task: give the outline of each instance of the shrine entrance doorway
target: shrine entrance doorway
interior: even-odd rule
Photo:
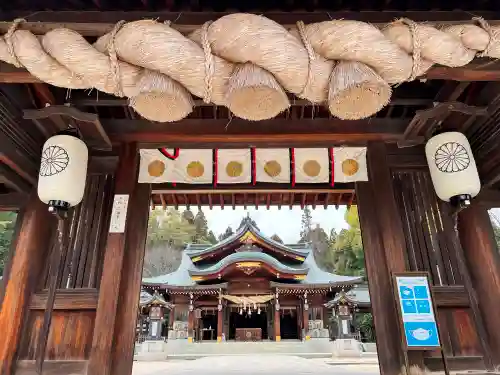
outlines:
[[[281,338],[285,340],[299,340],[298,319],[297,309],[291,309],[285,308],[280,311],[280,318]]]
[[[235,306],[230,308],[229,323],[229,340],[244,341],[259,341],[269,338],[267,316],[265,309],[260,309],[256,311],[249,310],[244,310]]]
[[[217,341],[218,322],[217,315],[217,311],[210,309],[210,310],[206,309],[202,311],[201,318],[199,324],[200,333],[199,337],[201,341]]]

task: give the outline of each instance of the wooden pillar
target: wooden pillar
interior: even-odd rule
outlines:
[[[194,311],[189,311],[188,314],[188,342],[191,343],[193,342],[194,332]]]
[[[133,235],[126,232],[128,228],[131,232],[138,230],[131,225],[145,220],[141,208],[139,213],[134,212],[140,199],[133,196],[137,183],[137,176],[139,157],[137,148],[135,144],[124,144],[121,149],[119,163],[115,179],[115,195],[125,195],[128,199],[128,208],[124,215],[126,215],[125,228],[119,228],[108,234],[103,264],[98,303],[95,321],[92,345],[88,367],[88,374],[110,375],[113,357],[114,335],[117,317],[118,301],[120,296],[122,271],[125,265],[126,241],[127,237]],[[123,310],[130,309],[136,313],[136,307],[132,305],[122,306]],[[138,249],[129,249],[129,251],[141,251]],[[126,277],[136,277],[133,275],[126,275]],[[140,219],[134,218],[138,214]],[[134,315],[132,322],[136,319]],[[112,215],[117,213],[112,211]]]
[[[276,310],[275,308],[274,325],[274,334],[275,340],[276,342],[281,341],[281,337],[280,318],[280,310]]]
[[[175,321],[175,306],[173,306],[170,311],[169,314],[169,319],[168,326],[169,330],[172,329]]]
[[[125,254],[121,274],[125,276],[121,277],[118,305],[122,307],[117,310],[112,357],[112,374],[132,374],[136,327],[136,319],[138,314],[141,282],[149,213],[150,189],[150,184],[137,184],[130,198],[129,205],[129,211],[133,214],[126,225],[133,230],[126,230],[125,241]]]
[[[473,286],[476,292],[479,303],[479,307],[482,319],[484,323],[487,334],[487,342],[490,346],[493,365],[500,366],[500,321],[495,313],[500,305],[500,255],[495,240],[492,225],[486,208],[479,205],[474,205],[462,211],[459,215],[459,234],[465,256],[472,280]]]
[[[5,292],[0,312],[0,326],[2,330],[0,337],[0,375],[12,375],[14,358],[20,339],[24,317],[28,308],[30,296],[34,289],[42,271],[42,267],[45,263],[44,260],[47,255],[47,245],[50,241],[51,234],[55,221],[48,212],[47,206],[40,201],[35,190],[31,195],[25,208],[18,237],[16,241],[8,279],[5,282]]]
[[[217,316],[217,342],[221,342],[222,341],[223,329],[223,321],[224,311],[224,307],[223,304],[221,309],[218,309]]]
[[[371,299],[371,304],[377,338],[377,345],[380,371],[382,375],[395,375],[399,374],[404,363],[401,346],[401,337],[397,323],[398,317],[392,286],[392,273],[405,271],[406,267],[405,255],[406,247],[402,226],[394,195],[391,172],[388,166],[385,145],[381,143],[369,144],[367,156],[369,169],[369,182],[362,182],[356,183],[356,191],[365,257],[365,263]]]
[[[306,309],[304,305],[303,312],[303,326],[304,338],[305,340],[309,340],[310,339],[309,330],[308,326],[309,326],[308,322],[309,314],[309,309]]]

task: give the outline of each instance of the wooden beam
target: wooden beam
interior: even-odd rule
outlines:
[[[500,81],[500,70],[497,68],[491,68],[477,69],[475,64],[469,65],[462,67],[450,68],[452,67],[433,67],[423,76],[427,79],[435,79],[459,81]]]
[[[297,120],[277,119],[252,122],[240,119],[234,118],[228,128],[228,120],[210,120],[210,127],[206,126],[206,119],[187,119],[167,125],[143,120],[130,120],[102,119],[101,122],[109,135],[111,140],[117,143],[135,141],[139,142],[143,148],[151,148],[162,147],[166,144],[172,147],[219,147],[222,142],[227,147],[252,147],[263,145],[270,147],[277,145],[283,146],[320,145],[345,144],[346,142],[364,144],[369,140],[392,141],[400,140],[410,119],[394,119],[374,118],[361,120],[345,121],[337,119],[307,119]]]
[[[28,193],[32,190],[32,185],[27,181],[17,174],[11,169],[4,164],[0,163],[0,182],[6,185],[10,188],[18,192],[23,193]]]
[[[169,184],[152,184],[152,194],[171,193],[179,195],[182,194],[205,194],[209,193],[216,194],[221,194],[230,192],[241,193],[257,193],[264,194],[268,192],[277,193],[288,193],[291,191],[299,193],[305,192],[322,194],[320,193],[350,193],[354,191],[354,188],[352,184],[336,184],[337,188],[333,188],[326,184],[299,184],[293,187],[288,184],[283,184],[263,183],[253,188],[246,184],[227,186],[218,186],[215,188],[211,185],[202,186],[196,185],[183,185],[179,184],[175,187],[173,187]]]
[[[22,193],[9,193],[7,194],[0,194],[0,211],[16,211],[22,208],[26,203],[28,198],[28,194]]]
[[[82,107],[124,107],[129,106],[129,100],[125,98],[120,98],[98,91],[96,95],[90,97],[86,92],[75,91],[70,99],[71,106]],[[389,102],[388,106],[432,106],[434,99],[418,98],[394,98]],[[292,107],[296,107],[311,106],[311,102],[305,99],[296,98],[289,94],[291,100],[290,105]],[[207,103],[202,99],[193,98],[193,103],[195,107],[218,107],[212,103]]]
[[[225,12],[182,12],[116,11],[42,11],[29,14],[28,21],[22,24],[18,28],[32,31],[36,34],[44,34],[49,31],[57,28],[64,27],[74,30],[84,36],[101,36],[111,31],[116,23],[122,20],[129,22],[144,19],[154,19],[160,21],[172,21],[172,27],[183,33],[190,33],[199,28],[206,22],[215,20],[231,13]],[[368,11],[356,12],[352,11],[324,12],[281,12],[258,12],[262,15],[288,28],[296,27],[296,22],[302,20],[305,24],[327,21],[334,19],[343,19],[363,21],[382,26],[400,18],[409,18],[417,22],[435,23],[445,25],[450,25],[460,23],[471,23],[471,13],[464,11]],[[5,34],[11,25],[13,19],[26,17],[26,11],[9,12],[3,11],[0,17],[6,21],[0,23],[0,33]],[[473,16],[482,17],[488,20],[491,25],[497,25],[498,13],[490,11],[475,11]]]
[[[19,148],[8,138],[3,135],[0,139],[0,162],[4,162],[8,167],[14,171],[24,179],[33,185],[37,184],[38,166],[27,154],[20,152]]]

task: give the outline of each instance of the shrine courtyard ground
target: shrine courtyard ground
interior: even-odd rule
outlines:
[[[214,356],[193,360],[175,360],[163,362],[134,362],[133,375],[185,375],[189,374],[218,375],[234,374],[243,375],[304,375],[308,374],[323,375],[330,374],[334,371],[336,375],[353,375],[357,374],[368,375],[379,375],[379,369],[377,364],[351,361],[336,362],[330,359],[321,358],[313,359],[308,359],[292,356],[261,355],[253,356]]]

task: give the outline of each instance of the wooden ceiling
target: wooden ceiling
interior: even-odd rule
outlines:
[[[143,10],[156,11],[161,10],[198,12],[207,11],[223,12],[228,11],[262,11],[267,10],[287,12],[297,10],[312,12],[332,10],[355,11],[380,11],[387,10],[406,11],[410,10],[417,11],[429,10],[440,11],[450,11],[458,9],[469,11],[479,10],[488,11],[500,11],[500,6],[497,0],[482,0],[478,1],[462,0],[451,1],[447,0],[339,0],[335,1],[327,0],[255,0],[251,1],[209,0],[11,0],[0,2],[0,9],[4,11],[17,10],[117,10]]]
[[[165,209],[169,207],[189,206],[206,207],[219,207],[223,209],[234,209],[238,206],[246,208],[250,207],[268,209],[272,206],[280,208],[292,208],[297,205],[302,208],[309,206],[314,209],[318,207],[326,208],[333,206],[337,208],[341,205],[349,206],[356,204],[354,186],[347,184],[341,187],[315,186],[290,188],[290,186],[272,186],[276,184],[262,184],[262,186],[245,186],[207,187],[194,190],[192,186],[181,187],[163,187],[159,185],[153,185],[151,204],[152,208],[161,207]]]

